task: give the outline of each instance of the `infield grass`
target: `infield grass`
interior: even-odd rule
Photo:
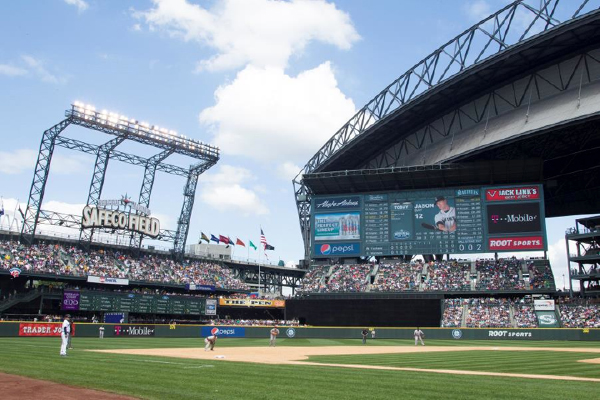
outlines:
[[[66,359],[58,356],[60,338],[0,338],[0,370],[4,372],[151,399],[396,399],[408,397],[422,399],[567,399],[576,397],[576,393],[586,393],[586,398],[598,392],[599,383],[540,380],[515,378],[440,374],[421,372],[366,370],[306,365],[273,365],[98,353],[83,351],[89,349],[191,347],[203,347],[201,339],[119,338],[73,338],[74,349]],[[467,351],[461,352],[380,355],[312,357],[312,361],[419,367],[567,375],[597,377],[600,365],[577,363],[576,359],[595,358],[593,354],[537,352],[516,352]],[[600,342],[516,342],[437,341],[429,340],[427,345],[574,347],[600,347]],[[360,340],[281,339],[279,346],[361,346]],[[219,341],[218,346],[266,346],[266,339],[226,339]],[[370,346],[401,345],[412,345],[411,341],[385,340],[368,341]]]

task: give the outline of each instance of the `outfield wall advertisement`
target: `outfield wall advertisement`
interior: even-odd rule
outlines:
[[[495,252],[547,250],[544,203],[542,185],[517,185],[513,186],[448,188],[427,190],[354,195],[324,196],[315,196],[312,200],[311,230],[312,256],[316,258],[429,254],[463,254]]]
[[[255,338],[264,339],[267,345],[271,327],[217,326],[183,325],[152,325],[76,323],[77,337],[98,337],[100,327],[105,327],[105,337],[125,338],[130,337],[187,338],[210,337],[212,329],[217,329],[217,335],[221,338]],[[548,327],[539,329],[535,328],[512,329],[506,328],[422,328],[425,334],[425,342],[430,339],[449,340],[459,342],[463,340],[504,340],[511,341],[515,340],[526,341],[539,340],[600,341],[600,329],[588,328],[573,329]],[[360,340],[363,326],[334,328],[328,327],[280,327],[281,337],[289,340],[314,338],[329,339],[353,339]],[[60,336],[60,323],[49,324],[39,323],[0,322],[0,337],[53,336]],[[386,328],[376,327],[377,339],[413,340],[414,328]],[[53,325],[59,328],[48,329],[47,325]]]

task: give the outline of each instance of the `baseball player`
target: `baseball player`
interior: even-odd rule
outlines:
[[[105,328],[102,326],[100,326],[99,329],[99,338],[102,339],[104,338],[104,332]]]
[[[369,332],[367,328],[366,328],[361,331],[362,336],[362,344],[366,344],[367,343],[367,339]]]
[[[424,336],[425,336],[423,331],[422,331],[418,326],[414,332],[415,346],[419,345],[418,344],[419,339],[421,343],[424,347],[424,342],[423,340]]]
[[[277,326],[274,326],[270,331],[270,340],[269,345],[270,347],[274,347],[276,342],[276,339],[280,332]]]
[[[215,333],[205,338],[204,343],[205,341],[205,351],[212,350],[210,351],[214,351],[214,347],[217,339],[217,334]]]
[[[74,349],[73,348],[72,343],[72,334],[71,334],[74,330],[74,322],[69,321],[70,323],[70,332],[68,338],[67,348],[70,350]]]
[[[67,356],[67,352],[68,342],[71,330],[70,318],[70,314],[66,314],[64,320],[62,324],[61,335],[62,342],[61,344],[60,355],[65,357]]]
[[[448,205],[447,199],[443,196],[437,196],[434,204],[440,209],[439,213],[435,215],[435,227],[441,231],[448,232],[454,232],[456,229],[456,213],[455,208]]]
[[[371,335],[372,339],[375,339],[376,335],[376,331],[374,327],[371,331]]]

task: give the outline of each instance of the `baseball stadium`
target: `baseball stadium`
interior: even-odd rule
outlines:
[[[304,256],[295,266],[232,256],[233,248],[273,250],[277,242],[262,231],[257,244],[226,235],[190,231],[198,180],[223,158],[219,147],[77,101],[61,107],[42,134],[26,205],[8,217],[2,204],[0,224],[0,380],[4,399],[52,398],[71,399],[307,399],[405,398],[433,399],[596,398],[600,387],[600,30],[600,0],[518,0],[501,8],[443,44],[377,93],[312,156],[285,190],[295,197]],[[53,173],[51,167],[57,148],[93,156],[87,200],[80,215],[45,210],[44,197]],[[564,233],[568,275],[562,287],[549,257],[547,218],[571,217],[571,227]],[[104,194],[108,164],[143,170],[139,189],[114,199]],[[152,199],[168,197],[179,211],[175,230],[161,228],[161,215],[151,213]],[[157,172],[182,180],[182,195],[153,189]],[[146,152],[133,152],[131,144],[144,147]],[[194,214],[202,219],[205,208]]]

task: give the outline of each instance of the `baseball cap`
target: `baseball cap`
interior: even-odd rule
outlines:
[[[69,318],[72,316],[70,314],[66,314],[65,317],[65,318]]]
[[[446,200],[447,199],[443,196],[437,196],[435,200],[434,205],[438,205],[436,204],[440,201]]]

